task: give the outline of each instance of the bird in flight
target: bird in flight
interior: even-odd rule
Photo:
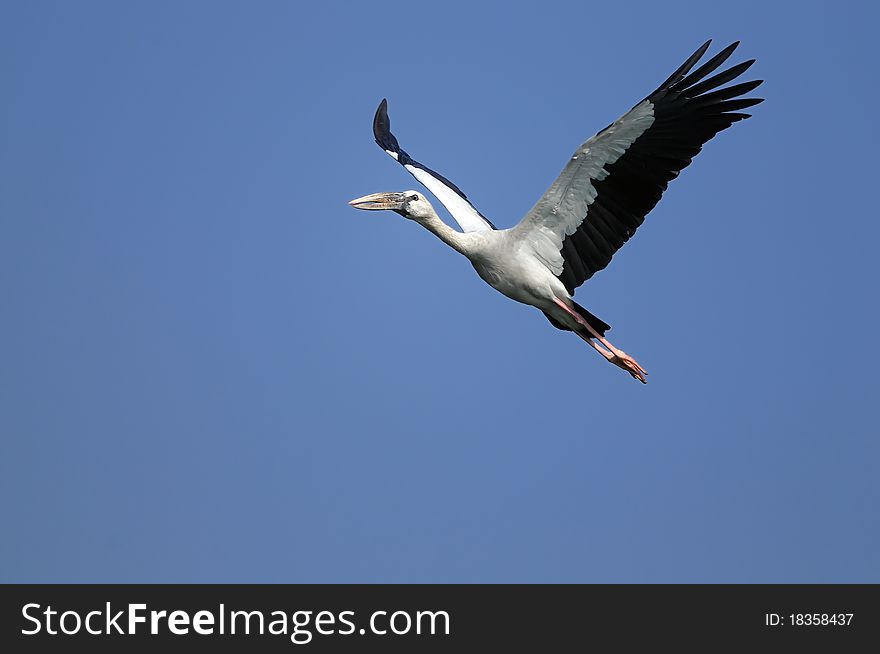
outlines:
[[[611,327],[572,299],[575,289],[608,265],[613,256],[634,233],[660,199],[669,182],[688,166],[708,140],[734,123],[751,116],[741,110],[760,103],[763,99],[741,97],[761,85],[762,79],[724,86],[745,72],[755,61],[751,59],[708,77],[729,58],[740,42],[731,44],[691,72],[712,43],[707,41],[652,93],[577,149],[553,184],[514,228],[499,229],[473,207],[459,187],[404,152],[391,132],[386,99],[381,101],[372,124],[377,144],[408,171],[443,204],[463,231],[458,231],[444,224],[424,195],[416,191],[376,193],[352,200],[349,205],[362,210],[391,210],[422,225],[455,250],[467,257],[481,278],[506,297],[539,308],[555,328],[574,332],[606,359],[645,384],[647,372],[637,361],[604,338]]]

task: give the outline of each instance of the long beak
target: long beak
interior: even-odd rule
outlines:
[[[355,208],[365,210],[397,210],[402,209],[405,205],[405,194],[401,193],[392,192],[390,193],[377,193],[361,197],[350,201],[349,204]]]

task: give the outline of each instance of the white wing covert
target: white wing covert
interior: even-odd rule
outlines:
[[[762,81],[756,80],[714,90],[739,76],[755,62],[751,59],[704,80],[727,59],[737,47],[738,41],[724,49],[692,73],[688,73],[706,51],[711,41],[707,41],[654,92],[609,126],[581,145],[550,188],[512,231],[515,239],[530,249],[563,282],[570,293],[597,272],[607,266],[613,256],[634,233],[657,203],[669,182],[688,166],[708,140],[737,121],[751,116],[737,111],[758,104],[763,99],[738,97],[757,87]]]
[[[471,205],[466,196],[456,185],[438,173],[416,161],[400,148],[397,140],[390,130],[390,120],[387,113],[387,100],[383,99],[378,107],[374,118],[373,129],[376,142],[386,153],[397,161],[435,196],[446,208],[464,232],[492,230],[496,229],[493,224]]]

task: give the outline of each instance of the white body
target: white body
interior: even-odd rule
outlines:
[[[405,195],[418,198],[407,203],[407,216],[422,225],[467,258],[481,279],[508,298],[543,310],[559,322],[575,330],[577,324],[569,313],[565,312],[554,300],[560,300],[569,305],[571,297],[563,284],[546,265],[533,255],[533,244],[515,229],[458,232],[444,223],[424,196],[414,191],[405,191]]]

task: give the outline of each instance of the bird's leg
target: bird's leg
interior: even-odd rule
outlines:
[[[621,368],[643,383],[647,383],[644,376],[648,374],[637,362],[620,350],[616,350],[618,354],[609,351],[597,344],[587,335],[582,332],[576,332],[578,336],[596,350],[596,351],[610,362]]]
[[[580,337],[610,362],[626,371],[642,383],[646,383],[645,375],[648,373],[631,357],[621,350],[615,347],[595,330],[578,312],[570,308],[561,300],[554,298],[554,302],[575,319],[577,323],[587,330],[592,337],[576,331]],[[593,337],[606,347],[604,348],[593,342]]]

